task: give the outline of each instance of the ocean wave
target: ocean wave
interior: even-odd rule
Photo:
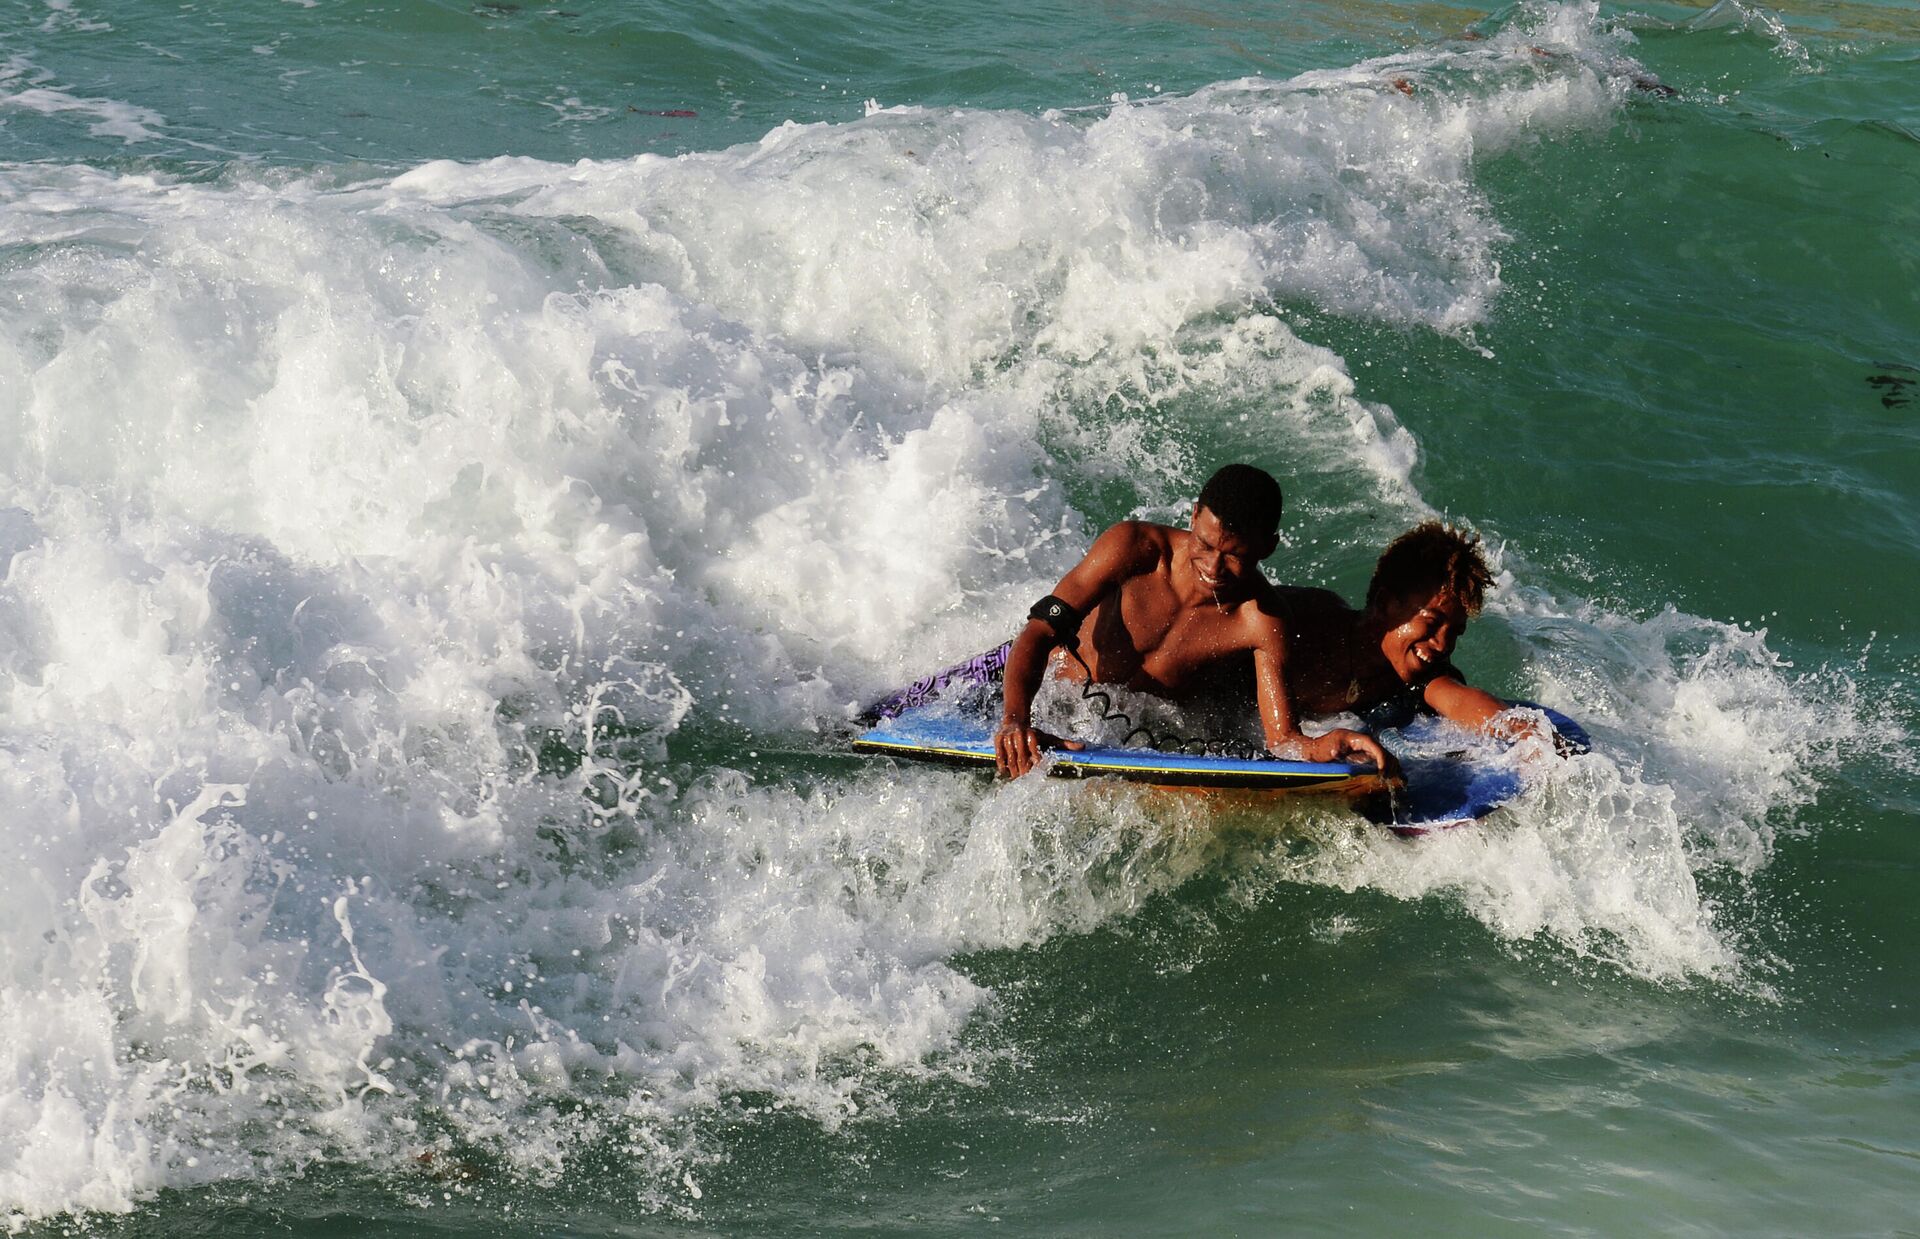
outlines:
[[[594,1142],[618,1141],[656,1206],[691,1207],[705,1150],[702,1117],[746,1094],[830,1127],[883,1111],[897,1081],[973,1070],[963,1033],[993,1002],[954,957],[1105,925],[1219,860],[1200,808],[1027,781],[1009,786],[846,766],[819,737],[887,682],[987,644],[1079,554],[1091,515],[1072,495],[1110,487],[1106,510],[1173,511],[1224,450],[1317,478],[1307,510],[1344,544],[1374,535],[1356,514],[1422,515],[1415,442],[1305,323],[1325,313],[1467,337],[1500,292],[1500,223],[1476,180],[1476,163],[1531,139],[1608,126],[1633,86],[1622,36],[1581,6],[1541,6],[1486,39],[1278,83],[1250,80],[1083,115],[884,108],[851,125],[785,126],[749,147],[666,160],[440,163],[366,180],[243,172],[213,184],[18,163],[1,169],[0,528],[0,815],[9,849],[0,1100],[0,1207],[21,1218],[129,1206],[156,1189],[290,1172],[322,1159],[411,1173],[427,1160],[479,1157],[549,1180]],[[1824,758],[1778,712],[1803,687],[1749,635],[1678,617],[1525,606],[1488,619],[1540,647],[1529,661],[1544,696],[1590,718],[1604,743],[1510,825],[1415,849],[1357,834],[1282,872],[1312,881],[1454,897],[1504,940],[1544,935],[1661,979],[1737,973],[1740,952],[1697,888],[1703,867],[1765,863],[1768,815],[1807,787]]]

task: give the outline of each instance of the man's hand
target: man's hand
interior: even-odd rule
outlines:
[[[997,770],[1000,774],[1017,778],[1038,765],[1045,750],[1051,748],[1078,750],[1084,747],[1080,741],[1065,740],[1026,725],[1007,720],[993,734]]]
[[[1304,760],[1323,762],[1346,762],[1357,765],[1369,764],[1383,773],[1393,773],[1397,768],[1397,763],[1372,736],[1349,729],[1335,729],[1311,740],[1302,746],[1307,755]]]

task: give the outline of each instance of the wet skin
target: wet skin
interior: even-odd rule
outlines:
[[[1249,537],[1224,527],[1211,510],[1195,505],[1189,531],[1141,522],[1122,522],[1103,533],[1079,565],[1063,577],[1052,593],[1086,615],[1076,645],[1095,679],[1178,699],[1209,688],[1216,679],[1206,673],[1234,660],[1251,660],[1251,685],[1268,749],[1279,755],[1317,761],[1353,760],[1385,768],[1387,755],[1370,736],[1343,729],[1312,738],[1299,731],[1287,680],[1289,642],[1277,595],[1257,566],[1278,545],[1275,536]],[[1055,635],[1047,624],[1031,619],[1016,638],[1006,668],[1004,717],[994,739],[1000,772],[1017,777],[1037,765],[1045,748],[1060,742],[1031,726],[1031,702],[1045,672]],[[1068,675],[1080,676],[1077,665],[1067,661]]]
[[[1377,611],[1356,611],[1329,590],[1275,586],[1276,606],[1286,616],[1290,628],[1294,670],[1288,681],[1299,709],[1311,715],[1367,710],[1417,685],[1422,702],[1442,716],[1469,727],[1487,728],[1510,707],[1508,702],[1467,684],[1450,659],[1470,617],[1452,593],[1442,590],[1416,605],[1405,600]],[[1503,721],[1490,729],[1510,739],[1533,729],[1523,722]]]

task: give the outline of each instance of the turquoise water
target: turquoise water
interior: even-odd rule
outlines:
[[[0,1213],[25,1234],[1379,1233],[1905,1234],[1920,1202],[1916,727],[1920,727],[1920,10],[1906,3],[1790,7],[1108,4],[88,4],[0,6],[0,891]],[[1290,497],[1275,576],[1356,593],[1384,540],[1435,511],[1483,533],[1503,576],[1459,658],[1477,681],[1583,719],[1598,747],[1484,826],[1408,845],[1324,804],[1255,810],[1136,790],[989,781],[846,756],[838,732],[853,703],[998,640],[1107,521],[1178,515],[1215,464],[1240,457],[1273,469]]]

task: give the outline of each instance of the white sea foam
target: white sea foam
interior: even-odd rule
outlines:
[[[1712,30],[1733,29],[1758,36],[1771,43],[1778,54],[1799,64],[1802,68],[1811,69],[1814,62],[1807,47],[1792,36],[1787,25],[1775,11],[1761,5],[1744,3],[1739,0],[1718,0],[1683,23],[1684,28],[1690,30]]]
[[[1395,89],[1413,58],[1282,83],[1250,80],[1113,108],[1102,116],[879,108],[858,125],[784,125],[749,150],[557,168],[522,159],[426,166],[392,182],[394,196],[451,208],[489,204],[518,217],[595,220],[606,232],[598,253],[629,278],[653,280],[793,343],[862,350],[938,380],[956,381],[1023,348],[1076,361],[1165,339],[1191,320],[1279,298],[1302,298],[1329,309],[1462,331],[1478,321],[1500,286],[1493,246],[1504,237],[1471,178],[1474,157],[1534,132],[1603,122],[1625,85],[1570,54],[1563,73],[1511,73],[1493,95]],[[1420,59],[1430,70],[1463,76],[1526,54],[1503,46]]]
[[[1239,82],[1095,116],[886,109],[848,126],[783,127],[753,147],[663,161],[434,163],[388,181],[258,178],[208,185],[43,166],[0,169],[11,264],[0,275],[0,817],[7,851],[0,869],[0,1130],[0,1207],[20,1217],[127,1206],[151,1190],[332,1160],[410,1166],[423,1152],[492,1157],[543,1178],[593,1143],[618,1140],[663,1205],[694,1199],[704,1108],[746,1093],[833,1125],[885,1106],[893,1080],[972,1068],[959,1033],[988,997],[950,961],[969,947],[1016,947],[1120,917],[1217,855],[1196,807],[1028,781],[1008,786],[780,758],[885,685],[991,643],[1085,545],[1070,486],[1123,485],[1145,511],[1166,510],[1227,449],[1322,479],[1311,511],[1422,513],[1411,438],[1291,316],[1328,311],[1465,334],[1498,293],[1498,222],[1475,184],[1475,159],[1533,133],[1606,124],[1623,87],[1618,47],[1579,10],[1545,10],[1525,34],[1282,84]],[[1738,962],[1695,887],[1702,865],[1761,863],[1768,806],[1803,787],[1815,757],[1777,712],[1796,686],[1757,638],[1676,616],[1639,620],[1541,605],[1495,619],[1537,643],[1542,697],[1585,702],[1612,758],[1580,762],[1520,826],[1411,851],[1379,840],[1331,846],[1299,876],[1417,896],[1445,890],[1503,936],[1546,934],[1654,976],[1725,972]]]
[[[1672,611],[1636,619],[1583,603],[1569,608],[1531,592],[1503,596],[1492,610],[1527,646],[1535,699],[1578,714],[1595,739],[1592,755],[1540,762],[1537,790],[1502,814],[1502,829],[1447,832],[1407,849],[1374,832],[1340,830],[1319,851],[1289,853],[1277,871],[1289,877],[1348,888],[1371,887],[1409,899],[1445,894],[1505,939],[1544,941],[1670,983],[1701,976],[1766,993],[1764,961],[1748,957],[1737,909],[1720,908],[1704,889],[1717,879],[1750,877],[1770,859],[1777,829],[1814,795],[1813,771],[1829,767],[1845,747],[1871,742],[1848,676],[1828,668],[1804,673],[1788,668],[1765,645],[1763,633]]]
[[[89,33],[100,33],[115,29],[110,23],[75,12],[71,0],[43,0],[45,7],[50,11],[39,28],[44,31],[63,31],[68,30]]]
[[[0,109],[11,108],[47,115],[75,114],[93,118],[87,129],[95,137],[117,137],[128,144],[157,138],[165,126],[165,118],[151,108],[108,98],[77,94],[57,84],[51,74],[16,54],[0,65]],[[81,23],[79,29],[107,30],[112,28],[103,24]],[[70,19],[70,15],[56,10],[54,18]]]

